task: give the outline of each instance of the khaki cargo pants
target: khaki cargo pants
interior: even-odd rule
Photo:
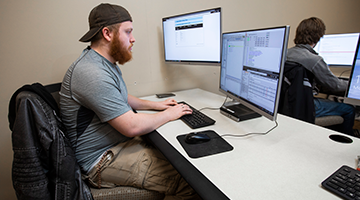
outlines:
[[[200,199],[196,193],[158,150],[144,141],[139,136],[129,141],[120,144],[108,150],[101,161],[88,174],[90,183],[96,187],[100,184],[103,187],[114,187],[118,185],[127,186],[131,186],[144,189],[157,191],[166,195],[165,199]]]

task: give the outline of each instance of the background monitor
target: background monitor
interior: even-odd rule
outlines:
[[[162,20],[163,34],[165,57],[165,62],[199,63],[218,64],[220,63],[221,39],[221,8],[215,8],[211,9],[200,11],[163,18]]]
[[[223,33],[222,36],[222,51],[221,62],[220,85],[220,91],[224,93],[229,97],[239,102],[243,105],[255,112],[264,116],[271,120],[276,120],[278,103],[279,102],[284,65],[286,58],[289,30],[290,26],[282,26],[262,29]]]
[[[349,104],[358,105],[359,107],[360,103],[360,42],[357,46],[356,56],[353,63],[350,77],[347,90],[345,96],[344,102]]]
[[[350,67],[352,66],[359,37],[359,33],[345,33],[343,34],[332,34],[324,35],[317,44],[314,48],[315,51],[319,53],[319,54],[329,66],[346,66]]]

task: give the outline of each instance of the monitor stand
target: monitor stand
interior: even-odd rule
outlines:
[[[236,101],[230,101],[232,102],[227,102],[222,105],[220,109],[220,113],[232,119],[237,122],[255,118],[260,117],[261,115],[257,113]]]

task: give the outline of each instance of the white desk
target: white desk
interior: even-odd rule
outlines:
[[[266,135],[253,135],[242,138],[224,137],[224,139],[234,147],[232,151],[195,159],[190,158],[177,140],[176,136],[189,133],[194,131],[180,120],[170,122],[157,129],[158,133],[180,154],[209,180],[223,193],[230,199],[339,199],[334,195],[320,187],[321,182],[342,165],[348,165],[355,168],[357,155],[360,155],[360,139],[348,136],[354,141],[350,144],[341,143],[329,140],[329,134],[342,134],[324,128],[281,115],[277,116],[278,127]],[[196,131],[207,130],[215,130],[220,136],[227,133],[236,134],[245,134],[251,132],[265,132],[273,127],[275,123],[263,117],[240,122],[236,122],[222,115],[219,110],[210,110],[206,109],[201,111],[217,121],[214,125],[198,129]],[[175,92],[174,100],[184,101],[198,109],[206,107],[220,107],[226,97],[198,89]],[[164,99],[159,99],[154,96],[143,97],[148,100],[159,101]],[[189,182],[194,188],[201,188],[195,180]],[[180,173],[187,178],[192,175],[182,169]],[[171,161],[176,168],[180,161]],[[210,195],[204,198],[208,199]]]

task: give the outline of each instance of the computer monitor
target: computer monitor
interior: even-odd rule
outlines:
[[[356,54],[352,67],[352,69],[347,90],[345,95],[344,102],[346,103],[360,106],[360,41],[357,46]]]
[[[352,66],[359,37],[359,33],[345,33],[341,34],[332,34],[324,35],[317,44],[314,48],[315,51],[319,53],[319,54],[329,66],[345,66],[350,67]]]
[[[255,112],[266,117],[271,120],[276,121],[277,109],[280,96],[282,78],[287,49],[289,32],[290,26],[283,26],[252,30],[222,33],[222,48],[220,82],[219,87],[221,92],[236,101],[240,102],[240,106],[222,106],[221,112],[233,119],[238,118],[236,121],[246,120],[255,117],[250,111]]]
[[[193,63],[198,64],[208,64],[219,65],[220,61],[221,41],[221,8],[215,8],[184,14],[162,18],[163,36],[165,60],[168,63],[184,63],[189,64]]]

